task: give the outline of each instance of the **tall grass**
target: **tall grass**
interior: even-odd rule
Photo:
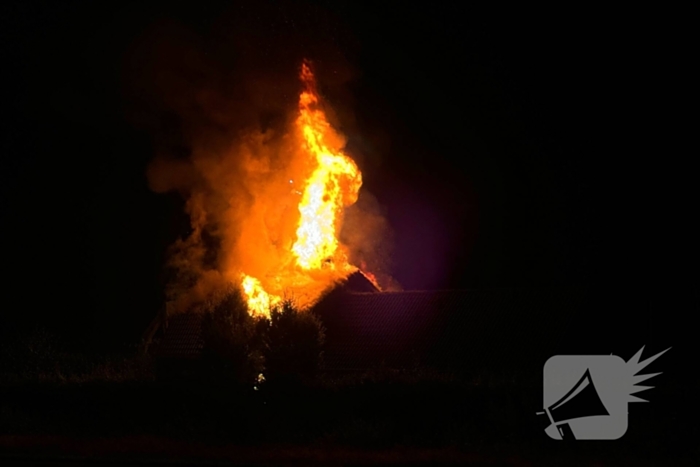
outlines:
[[[147,381],[153,379],[153,363],[151,358],[134,348],[125,353],[109,355],[69,352],[56,335],[42,328],[37,328],[32,332],[3,342],[0,346],[0,383],[48,382],[53,383],[81,383],[99,381],[123,382],[128,381]]]

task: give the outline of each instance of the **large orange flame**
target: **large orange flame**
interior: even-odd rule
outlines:
[[[299,215],[295,240],[291,248],[295,264],[287,266],[285,271],[280,271],[277,283],[283,279],[290,287],[314,282],[314,274],[332,272],[336,278],[348,275],[357,269],[349,263],[347,254],[338,241],[339,224],[343,208],[356,203],[362,182],[361,174],[355,162],[342,152],[333,129],[321,107],[314,76],[308,63],[303,63],[300,75],[304,88],[299,97],[299,112],[296,122],[296,130],[302,143],[301,152],[314,169],[304,183],[304,190],[298,207]],[[251,314],[269,316],[269,308],[281,302],[280,296],[268,293],[257,278],[243,274],[241,285],[246,296]],[[318,296],[318,284],[310,289]]]
[[[297,239],[292,249],[297,259],[297,264],[305,270],[317,270],[327,266],[333,268],[348,268],[347,258],[335,256],[338,250],[337,229],[337,217],[343,207],[355,203],[362,183],[361,175],[354,161],[338,150],[333,150],[326,140],[326,135],[330,126],[323,111],[317,108],[318,97],[315,91],[314,78],[308,66],[303,64],[301,76],[306,88],[300,95],[300,113],[297,124],[303,135],[307,150],[317,163],[317,168],[308,180],[299,208],[301,215],[297,232]]]

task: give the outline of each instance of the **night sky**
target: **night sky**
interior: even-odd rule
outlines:
[[[395,234],[393,276],[407,289],[592,285],[635,298],[645,309],[623,310],[624,319],[640,319],[669,340],[683,327],[684,315],[698,312],[696,171],[692,169],[696,151],[682,143],[693,114],[685,90],[691,66],[683,49],[689,40],[684,28],[651,14],[633,18],[626,14],[570,11],[486,16],[458,8],[383,2],[381,7],[348,2],[319,3],[286,9],[289,18],[312,42],[325,15],[334,15],[344,28],[324,30],[358,73],[347,89],[353,99],[354,124],[348,142],[360,154],[366,189],[384,206]],[[188,227],[178,196],[153,194],[148,188],[145,170],[154,153],[153,137],[126,117],[132,97],[123,85],[124,63],[146,30],[157,21],[170,20],[205,36],[216,19],[235,10],[256,18],[255,25],[273,36],[281,26],[274,7],[212,2],[116,5],[61,2],[3,4],[0,22],[3,77],[2,172],[4,275],[3,333],[13,333],[40,323],[64,333],[72,343],[115,345],[137,338],[162,303],[164,249]]]

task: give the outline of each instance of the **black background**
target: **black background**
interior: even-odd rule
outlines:
[[[682,142],[691,128],[689,31],[680,13],[591,11],[504,11],[487,15],[461,7],[383,2],[379,5],[337,2],[301,8],[336,15],[351,34],[338,32],[338,47],[356,43],[347,58],[360,73],[352,84],[358,132],[349,139],[369,156],[362,162],[366,188],[383,204],[395,233],[393,276],[407,289],[594,285],[617,299],[601,306],[604,319],[629,325],[643,342],[687,346],[694,333],[685,323],[698,311],[695,150]],[[144,171],[154,152],[151,136],[135,127],[124,115],[128,97],[121,82],[123,62],[135,40],[155,21],[169,18],[206,34],[208,25],[231,7],[254,11],[264,29],[266,15],[277,7],[210,2],[125,4],[54,2],[2,5],[2,132],[3,332],[11,333],[39,324],[60,330],[70,343],[113,346],[138,338],[162,302],[162,268],[165,249],[187,226],[178,197],[150,193]],[[302,25],[314,24],[314,19],[298,18]]]

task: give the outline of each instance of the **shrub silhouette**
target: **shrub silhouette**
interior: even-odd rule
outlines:
[[[2,342],[0,352],[0,371],[3,375],[3,380],[12,377],[23,379],[39,379],[55,373],[58,363],[63,360],[64,354],[56,336],[44,328],[40,327],[25,335],[19,335],[8,341]]]
[[[313,313],[298,311],[291,301],[284,301],[280,306],[271,309],[270,318],[266,334],[264,353],[266,370],[265,377],[270,380],[311,378],[317,374],[322,361],[322,349],[325,337],[325,331],[319,319]]]
[[[218,379],[225,379],[241,383],[253,383],[263,370],[263,337],[265,323],[258,318],[253,318],[248,312],[246,303],[241,293],[237,288],[231,287],[220,296],[212,300],[206,307],[202,325],[202,335],[204,343],[202,367],[204,374],[199,376]]]
[[[311,313],[298,311],[291,301],[286,301],[270,310],[270,319],[250,316],[241,291],[237,288],[232,287],[203,307],[202,337],[204,341],[203,358],[197,366],[201,369],[200,378],[223,380],[254,385],[260,382],[259,376],[263,373],[265,380],[299,380],[313,378],[320,369],[325,332],[319,319]]]
[[[42,327],[38,327],[25,334],[20,334],[0,343],[0,383],[19,383],[36,382],[59,383],[81,383],[95,381],[126,381],[147,380],[153,377],[152,361],[149,356],[130,351],[112,354],[97,353],[86,350],[71,350],[60,335],[53,333]]]

